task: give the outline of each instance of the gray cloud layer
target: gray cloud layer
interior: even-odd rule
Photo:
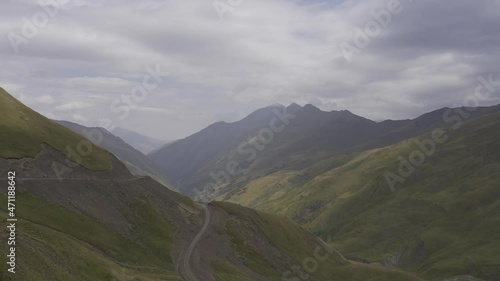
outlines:
[[[357,28],[362,28],[373,19],[372,13],[383,12],[392,0],[318,1],[246,0],[225,15],[225,20],[221,21],[210,0],[176,1],[171,0],[121,1],[74,0],[62,6],[55,16],[15,53],[9,40],[8,33],[22,34],[23,18],[30,19],[42,10],[37,1],[6,0],[0,11],[0,34],[4,35],[0,41],[0,85],[29,105],[50,118],[63,119],[96,126],[101,118],[111,118],[119,125],[159,138],[173,139],[185,136],[218,120],[233,121],[260,107],[276,103],[312,103],[325,110],[346,109],[375,120],[415,117],[419,114],[441,107],[458,105],[476,88],[478,76],[491,74],[500,81],[500,2],[492,0],[464,0],[421,1],[401,0],[401,13],[391,15],[391,22],[348,62],[340,49],[343,43],[353,44]],[[110,109],[113,101],[142,83],[148,67],[154,68],[159,64],[169,77],[130,113],[130,117],[120,120]],[[483,106],[500,103],[499,90],[490,99],[481,101]]]

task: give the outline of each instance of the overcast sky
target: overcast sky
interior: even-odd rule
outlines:
[[[215,8],[212,0],[142,0],[71,0],[49,14],[45,25],[43,10],[36,0],[2,0],[0,12],[0,62],[0,85],[29,106],[50,118],[73,121],[89,126],[96,126],[102,118],[109,118],[114,124],[165,140],[177,139],[193,133],[216,121],[235,121],[255,110],[272,104],[311,103],[324,110],[349,110],[356,114],[375,120],[412,118],[428,111],[447,106],[459,105],[478,86],[477,77],[492,74],[494,79],[500,80],[500,0],[402,0],[398,6],[390,0],[365,0],[343,1],[221,0]],[[156,89],[149,90],[146,98],[136,106],[126,118],[111,109],[114,101],[141,84],[148,70],[158,68],[168,75]],[[367,23],[371,30],[369,41],[355,42],[358,28],[365,29]],[[34,14],[40,29],[23,34],[24,18],[33,21]],[[488,99],[480,101],[482,105],[500,104],[500,86],[498,91]],[[373,24],[374,14],[385,15],[382,28]],[[358,48],[346,59],[346,46]]]

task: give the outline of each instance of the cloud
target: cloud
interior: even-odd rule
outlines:
[[[38,97],[35,99],[36,101],[37,102],[44,105],[50,105],[54,103],[54,100],[52,96],[48,95],[44,95],[39,97]]]
[[[84,123],[88,120],[86,118],[79,114],[72,114],[71,116],[74,121],[82,123]]]
[[[171,111],[165,108],[154,107],[146,106],[140,106],[134,109],[136,111],[143,112],[160,113],[170,113]]]
[[[56,111],[63,118],[73,119],[72,114],[80,114],[88,125],[97,125],[100,118],[117,118],[111,108],[112,102],[142,83],[148,67],[159,66],[170,75],[138,105],[127,120],[115,120],[121,126],[164,139],[183,137],[221,119],[234,119],[273,103],[312,103],[326,110],[348,109],[357,114],[377,120],[415,117],[421,113],[460,102],[475,87],[478,76],[492,74],[500,80],[500,2],[493,0],[472,1],[468,0],[417,1],[401,0],[402,12],[392,16],[391,23],[348,63],[338,46],[344,42],[351,42],[358,27],[362,28],[373,19],[373,14],[386,8],[390,0],[369,0],[323,1],[248,0],[224,16],[226,20],[220,21],[211,1],[197,0],[192,1],[150,0],[146,1],[116,0],[105,1],[81,0],[66,6],[26,44],[20,46],[20,53],[15,55],[5,35],[0,42],[0,52],[2,85],[19,85],[7,89],[19,96],[24,95],[29,105],[42,112]],[[24,1],[6,0],[0,12],[0,33],[21,32],[23,25],[22,17],[31,18],[41,7]],[[484,105],[500,103],[500,97],[496,95]]]
[[[72,101],[74,102],[70,102],[59,105],[54,108],[56,110],[54,111],[59,111],[66,112],[75,111],[79,110],[84,109],[90,106],[89,104],[82,102]]]

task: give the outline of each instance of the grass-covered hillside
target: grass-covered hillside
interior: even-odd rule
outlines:
[[[54,121],[54,122],[67,128],[80,135],[84,136],[90,132],[95,133],[99,138],[95,140],[100,142],[96,144],[105,149],[121,160],[129,169],[133,174],[150,176],[161,183],[168,185],[167,181],[160,175],[159,168],[150,160],[146,156],[126,142],[121,138],[114,135],[110,132],[103,128],[95,127],[87,127],[68,121]]]
[[[0,280],[12,281],[25,280],[39,281],[96,280],[184,280],[186,251],[203,224],[204,213],[189,199],[173,192],[147,178],[139,179],[130,178],[110,180],[105,179],[54,181],[18,181],[17,207],[17,239],[16,250],[18,265],[15,276],[1,269]],[[404,272],[348,261],[311,234],[283,218],[256,212],[250,209],[226,203],[218,203],[209,207],[212,218],[208,228],[197,245],[189,261],[193,274],[201,280],[251,280],[280,281],[283,275],[290,277],[308,274],[313,281],[347,280],[360,281],[370,278],[374,280],[414,281],[421,280]],[[303,267],[294,268],[307,260],[315,262],[309,274]],[[7,208],[2,204],[0,208],[0,220],[5,223]],[[7,233],[3,232],[0,237],[5,242]],[[0,201],[5,202],[7,197],[0,194]],[[0,259],[5,264],[5,256]]]
[[[91,170],[105,170],[110,168],[110,159],[107,151],[95,146],[92,147],[92,152],[87,155],[86,150],[80,149],[83,153],[79,153],[79,145],[85,139],[81,136],[64,127],[53,122],[27,107],[0,87],[0,132],[0,157],[5,158],[12,158],[35,157],[41,150],[41,143],[46,143],[67,155],[72,161],[76,162]],[[80,145],[83,149],[87,148]]]
[[[148,155],[162,170],[166,178],[185,194],[194,197],[209,184],[216,183],[226,190],[238,189],[240,183],[246,184],[251,180],[282,171],[299,171],[336,156],[384,147],[432,131],[433,129],[450,125],[443,117],[446,111],[463,112],[463,108],[444,108],[427,113],[411,120],[388,120],[381,122],[372,121],[344,110],[327,112],[321,110],[312,105],[301,106],[294,105],[287,107],[278,106],[261,109],[241,120],[232,123],[218,122],[186,138],[158,150]],[[500,111],[500,106],[481,107],[469,113],[469,120]],[[237,161],[237,168],[231,168]]]
[[[189,275],[205,281],[246,280],[271,281],[305,279],[315,281],[353,280],[416,281],[421,279],[402,271],[349,261],[313,235],[285,218],[266,214],[228,203],[209,204],[207,213],[191,199],[172,191],[148,177],[134,177],[118,159],[102,150],[103,158],[89,158],[85,166],[74,166],[70,177],[60,181],[50,164],[65,161],[64,148],[81,140],[81,137],[28,109],[2,91],[2,105],[10,105],[3,111],[2,128],[10,133],[10,139],[3,137],[0,146],[0,174],[7,175],[9,171],[16,171],[16,246],[16,275],[7,272],[7,258],[2,250],[0,274],[0,281],[72,281],[119,280],[127,281],[192,280]],[[0,185],[0,224],[6,226],[8,217],[7,200],[7,184]],[[8,231],[1,231],[0,240],[7,241]],[[102,171],[92,171],[87,167],[102,168],[110,167]],[[197,244],[191,244],[196,237],[200,237]],[[19,112],[18,119],[14,118],[14,112]]]
[[[228,203],[217,202],[213,204],[232,216],[226,222],[226,232],[230,235],[233,246],[240,254],[244,255],[247,266],[255,271],[264,273],[269,276],[273,276],[275,281],[288,280],[299,280],[307,275],[307,280],[326,280],[330,281],[341,280],[357,281],[372,280],[384,280],[388,281],[395,280],[422,280],[415,276],[401,271],[389,269],[378,265],[370,265],[349,261],[336,251],[322,242],[316,244],[319,240],[302,229],[298,228],[295,224],[278,216],[259,212]],[[271,252],[275,249],[285,253],[299,263],[299,267],[294,266],[285,271],[276,270],[273,264],[284,262],[265,259],[266,254],[259,256],[256,252]],[[272,245],[260,245],[263,249],[259,250],[259,243],[251,239],[256,229],[260,229],[269,240],[273,241]],[[225,279],[221,277],[220,281],[237,279]],[[222,263],[217,266],[223,267]]]
[[[177,274],[169,253],[171,246],[173,231],[171,224],[163,218],[159,210],[149,205],[147,201],[137,202],[134,208],[139,212],[129,219],[136,228],[133,232],[136,238],[127,238],[95,219],[27,194],[21,194],[18,198],[18,205],[23,206],[18,213],[17,259],[18,265],[15,276],[2,270],[0,280],[30,280],[35,281],[58,280],[76,281],[87,280],[182,280]],[[0,216],[6,218],[5,208],[1,207]],[[5,201],[5,196],[0,196],[1,201]],[[2,240],[6,240],[5,234],[2,234]],[[141,223],[137,220],[149,220]],[[5,265],[5,256],[2,260]]]
[[[383,148],[342,155],[317,163],[309,168],[299,171],[281,171],[252,181],[220,198],[228,201],[287,216],[325,239],[331,236],[333,246],[350,259],[378,262],[412,271],[429,280],[438,280],[460,275],[468,275],[488,280],[500,280],[500,244],[497,239],[500,228],[500,114],[491,114],[463,123],[458,129],[450,128],[445,129],[447,138],[442,144],[437,144],[435,152],[426,156],[423,164],[401,182],[396,182],[394,193],[386,181],[387,172],[398,174],[400,156],[406,159],[420,147],[415,142],[427,142],[432,135],[428,134]]]

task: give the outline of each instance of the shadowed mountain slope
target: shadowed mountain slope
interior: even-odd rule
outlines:
[[[311,105],[303,106],[293,105],[286,108],[279,105],[258,110],[242,120],[232,123],[216,123],[197,133],[148,155],[162,169],[162,173],[182,192],[194,197],[198,190],[202,190],[209,184],[213,183],[225,189],[234,188],[255,179],[279,171],[297,171],[313,165],[318,162],[338,155],[383,147],[414,137],[440,127],[447,126],[457,121],[451,116],[463,108],[452,109],[444,108],[421,116],[413,120],[387,121],[378,123],[345,111],[324,112]],[[500,106],[480,108],[469,114],[471,119],[495,112],[500,112]],[[445,112],[449,118],[442,119]]]
[[[123,162],[133,174],[140,175],[147,175],[152,177],[156,180],[166,185],[169,185],[165,178],[161,174],[157,166],[143,154],[120,138],[114,135],[105,129],[94,127],[90,128],[68,121],[53,121],[83,136],[91,136],[99,146],[109,151]]]
[[[442,143],[434,142],[431,132],[384,148],[339,155],[299,171],[281,171],[252,181],[223,195],[219,199],[274,213],[285,215],[325,239],[331,236],[333,246],[348,257],[358,260],[383,263],[417,273],[430,280],[439,280],[450,276],[465,275],[474,276],[486,280],[500,280],[500,246],[496,237],[500,227],[500,113],[494,113],[466,121],[457,127],[445,127]],[[424,155],[424,161],[420,160],[418,155]]]
[[[0,119],[0,127],[8,129],[12,138],[19,142],[26,138],[31,142],[21,143],[24,150],[14,151],[18,154],[0,157],[0,174],[7,176],[9,171],[15,171],[16,201],[16,255],[18,266],[15,276],[6,272],[4,265],[0,272],[0,280],[58,281],[113,280],[186,280],[190,276],[209,281],[242,280],[276,281],[286,277],[308,274],[308,280],[324,281],[329,280],[402,280],[415,281],[421,279],[400,271],[348,261],[313,235],[286,219],[227,203],[211,203],[206,214],[200,206],[188,198],[172,191],[148,177],[133,176],[118,159],[101,149],[92,150],[97,154],[105,153],[107,165],[100,163],[97,157],[88,155],[88,165],[108,167],[100,171],[93,171],[81,165],[72,165],[72,169],[62,177],[53,168],[53,163],[68,163],[63,151],[64,147],[83,141],[79,135],[27,109],[7,94],[0,92],[0,98],[17,104],[2,111],[10,119]],[[321,259],[317,267],[307,273],[299,267],[312,258]],[[186,250],[202,228],[200,243],[191,251]],[[9,211],[6,204],[0,204],[1,221],[5,223]],[[0,201],[7,202],[7,185],[0,185]],[[10,153],[15,145],[2,143],[1,153]],[[0,233],[0,240],[7,241],[8,233],[4,231]],[[62,137],[62,143],[52,141],[53,136]],[[204,218],[208,214],[211,218],[203,228]],[[1,262],[6,265],[6,256],[2,254]],[[33,150],[34,156],[23,153]],[[27,114],[26,118],[17,110]]]
[[[155,139],[123,128],[117,127],[111,133],[115,135],[120,138],[145,155],[146,155],[155,150],[170,142],[171,141],[164,141]]]

